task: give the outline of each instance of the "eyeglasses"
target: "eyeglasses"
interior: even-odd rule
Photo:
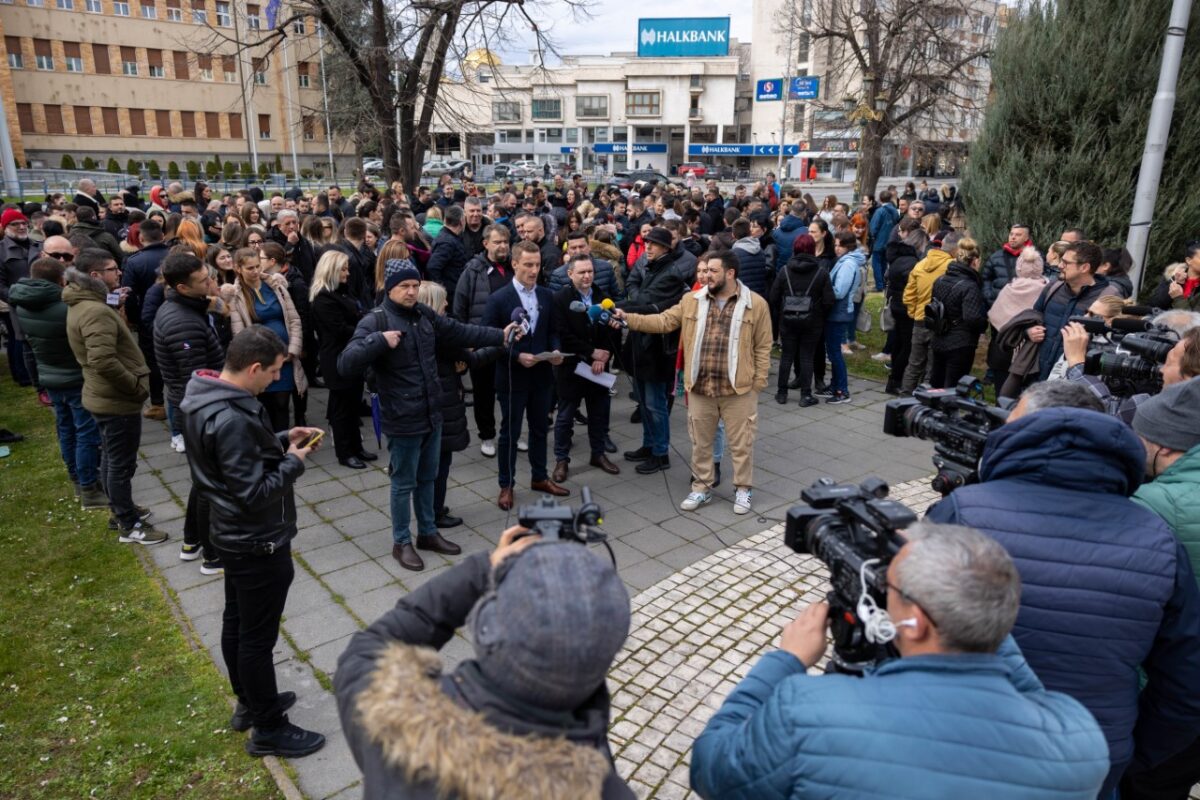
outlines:
[[[71,263],[74,259],[74,254],[69,252],[53,252],[43,251],[43,255],[52,258],[59,260],[66,263]]]
[[[121,271],[120,267],[116,266],[111,266],[97,271],[101,273],[106,273],[115,271],[116,273]]]
[[[259,239],[248,239],[247,244],[250,245],[259,245],[263,243],[263,241],[260,237]]]
[[[925,606],[919,601],[906,592],[903,588],[894,583],[890,576],[890,568],[885,570],[882,577],[885,591],[890,588],[896,591],[896,593],[909,603],[920,607],[932,626],[936,628],[939,627]]]
[[[1065,266],[1078,266],[1082,262],[1076,261],[1069,261],[1064,257],[1060,259],[1060,265]]]

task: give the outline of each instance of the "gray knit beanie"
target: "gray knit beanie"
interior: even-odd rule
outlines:
[[[1147,400],[1137,408],[1132,427],[1146,441],[1184,453],[1200,443],[1200,378],[1194,378],[1166,388],[1159,394]]]

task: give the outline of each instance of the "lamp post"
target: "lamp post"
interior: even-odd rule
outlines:
[[[881,92],[875,95],[875,77],[868,73],[862,80],[862,97],[846,96],[843,100],[844,113],[849,122],[858,124],[860,129],[858,159],[854,187],[855,200],[859,199],[861,192],[861,173],[866,126],[871,122],[878,122],[884,119],[888,98]],[[873,106],[871,101],[873,95]]]

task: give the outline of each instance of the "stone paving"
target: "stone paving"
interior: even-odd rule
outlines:
[[[733,515],[730,466],[712,504],[691,515],[676,510],[688,490],[686,417],[682,407],[672,414],[672,469],[659,476],[640,476],[616,456],[623,473],[612,477],[586,465],[586,434],[577,427],[574,472],[566,483],[578,503],[578,487],[588,485],[604,510],[604,526],[635,605],[636,630],[612,674],[620,718],[612,733],[620,768],[644,796],[673,797],[686,795],[686,748],[720,698],[795,610],[796,602],[819,581],[815,567],[784,553],[775,529],[804,486],[823,476],[856,481],[875,474],[897,484],[930,474],[930,443],[887,437],[881,431],[883,394],[878,383],[851,379],[853,405],[806,408],[775,405],[770,391],[761,395],[753,514]],[[297,487],[300,532],[293,545],[297,568],[275,657],[282,687],[297,691],[299,699],[290,716],[297,724],[326,733],[329,743],[320,753],[288,763],[302,794],[314,800],[358,798],[360,776],[341,733],[329,680],[349,636],[392,607],[398,598],[447,568],[454,560],[422,553],[428,568],[419,574],[403,570],[390,558],[389,484],[380,459],[371,470],[354,471],[339,466],[329,446],[315,455]],[[155,524],[172,534],[172,541],[146,551],[198,641],[223,671],[219,648],[223,579],[200,574],[197,562],[180,562],[178,552],[189,479],[185,457],[170,450],[166,425],[146,421],[135,487],[137,502],[153,507]],[[493,548],[509,517],[494,504],[498,489],[494,462],[481,456],[476,442],[455,457],[447,503],[466,525],[446,533],[468,553]],[[640,427],[629,423],[628,381],[622,376],[613,408],[613,438],[620,451],[640,446]],[[731,586],[731,596],[750,593],[756,598],[710,615],[708,610]],[[459,635],[442,650],[451,665],[471,653],[470,643]],[[526,462],[519,459],[517,503],[533,501]],[[308,421],[324,426],[324,391],[314,391]],[[690,604],[687,614],[661,609],[681,592]],[[371,451],[376,447],[367,419],[364,433]],[[720,577],[705,570],[726,570]]]

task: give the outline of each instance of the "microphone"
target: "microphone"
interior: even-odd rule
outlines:
[[[1114,331],[1131,332],[1143,332],[1151,330],[1153,326],[1149,321],[1138,318],[1117,318],[1112,320],[1110,326]]]
[[[515,308],[510,317],[511,322],[519,324],[509,332],[506,342],[506,346],[511,346],[515,340],[518,332],[526,336],[530,330],[528,322],[529,318],[528,314],[524,308]]]
[[[604,321],[606,325],[612,317],[611,313],[616,307],[614,301],[610,298],[606,298],[600,302],[600,307],[609,315]],[[617,323],[621,328],[628,328],[628,325],[626,321],[618,318]]]
[[[573,312],[587,313],[589,309],[583,302],[577,300],[571,302],[569,305],[569,310]]]
[[[1147,316],[1158,313],[1162,310],[1151,306],[1143,305],[1128,305],[1121,310],[1125,313],[1134,316]]]

